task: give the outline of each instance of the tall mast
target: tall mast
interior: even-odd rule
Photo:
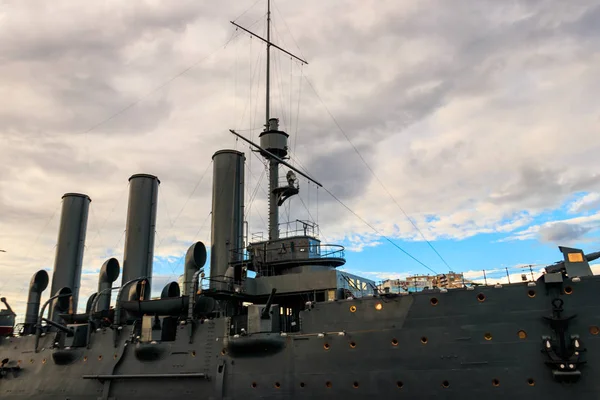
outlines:
[[[278,186],[279,174],[278,161],[272,158],[269,158],[269,196],[268,203],[269,213],[268,220],[269,230],[268,237],[270,241],[275,240],[279,238],[279,221],[278,208],[275,190]],[[266,80],[266,118],[265,131],[271,130],[270,123],[270,51],[270,26],[271,22],[270,9],[270,0],[267,0],[268,9],[267,14],[267,45]]]
[[[262,148],[248,141],[248,142],[261,150],[261,155],[269,161],[269,197],[268,201],[269,213],[268,221],[269,229],[269,241],[276,240],[279,238],[279,221],[278,208],[287,197],[298,193],[298,188],[291,185],[287,187],[279,187],[279,164],[281,163],[290,166],[282,160],[287,156],[287,134],[279,130],[277,119],[271,118],[270,113],[270,50],[272,46],[293,58],[305,64],[309,64],[306,61],[285,50],[271,42],[271,21],[270,0],[267,0],[267,37],[265,39],[244,28],[232,21],[232,24],[266,43],[267,47],[266,78],[266,92],[265,129],[260,135]],[[239,135],[233,131],[234,134]],[[293,170],[297,171],[294,167]]]
[[[271,23],[270,0],[267,0],[268,7],[267,16],[267,38],[266,43],[267,41],[266,76],[266,115],[265,126],[268,130],[269,127],[270,111],[270,48],[271,44],[270,39],[270,25]]]

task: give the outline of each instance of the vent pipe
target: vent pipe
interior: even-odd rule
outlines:
[[[75,313],[77,308],[85,240],[89,207],[91,200],[87,195],[76,193],[68,193],[63,196],[61,216],[58,238],[51,288],[51,295],[55,295],[64,288],[69,288],[72,294],[71,308]],[[58,317],[54,312],[54,307],[50,307],[51,312],[50,319],[57,322]]]
[[[25,323],[24,334],[30,334],[34,332],[38,317],[42,292],[47,288],[49,281],[48,273],[44,270],[40,270],[33,275],[30,282],[25,319]]]
[[[213,155],[213,178],[212,211],[211,250],[210,277],[210,289],[225,290],[230,286],[226,275],[230,262],[241,261],[243,256],[244,181],[244,169],[245,157],[243,153],[232,150],[220,150]]]
[[[137,174],[130,177],[129,199],[127,217],[122,279],[123,284],[135,279],[146,277],[151,285],[157,207],[158,186],[160,182],[156,176],[145,174]],[[151,293],[150,286],[144,291],[143,299],[150,299]],[[132,298],[134,291],[126,291],[127,300],[138,300]]]
[[[185,296],[189,295],[190,291],[191,285],[193,285],[193,278],[195,273],[204,267],[207,258],[207,254],[205,245],[200,241],[190,246],[186,254],[185,259],[183,286],[183,295]]]
[[[118,260],[115,258],[111,258],[104,262],[100,270],[97,295],[100,296],[97,302],[96,311],[100,311],[109,310],[111,298],[111,291],[107,290],[111,288],[114,281],[119,277],[120,271],[120,266]]]

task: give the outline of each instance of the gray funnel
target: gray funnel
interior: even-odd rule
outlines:
[[[157,207],[158,186],[160,182],[156,176],[145,174],[137,174],[130,177],[129,199],[127,217],[122,279],[123,284],[132,280],[144,277],[151,283]],[[144,292],[144,299],[150,299],[151,291],[149,286]]]
[[[86,194],[68,193],[61,198],[63,199],[59,231],[51,288],[51,295],[57,294],[59,290],[66,287],[70,289],[72,293],[72,307],[75,313],[77,308],[85,240],[89,207],[91,200]],[[56,321],[58,317],[54,315],[52,306],[50,319]]]
[[[211,254],[210,273],[210,289],[224,290],[228,288],[229,284],[226,274],[230,261],[242,261],[243,250],[244,186],[244,168],[245,158],[243,153],[233,150],[220,150],[213,155],[213,181],[212,204]]]
[[[25,319],[25,334],[33,333],[38,317],[42,292],[47,288],[49,281],[48,273],[44,270],[40,270],[33,275],[30,282]]]

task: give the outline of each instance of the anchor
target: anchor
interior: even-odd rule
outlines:
[[[578,381],[581,376],[581,372],[579,368],[587,362],[581,360],[581,353],[585,351],[580,340],[579,335],[574,334],[568,335],[568,326],[570,321],[577,317],[576,316],[562,317],[564,301],[558,297],[552,300],[553,313],[552,317],[543,317],[549,324],[551,328],[555,333],[557,339],[554,339],[550,336],[542,336],[542,352],[547,354],[549,360],[544,363],[552,368],[552,374],[554,379],[558,382],[572,383]]]

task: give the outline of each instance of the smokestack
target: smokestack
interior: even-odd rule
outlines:
[[[127,219],[122,279],[123,284],[137,278],[146,277],[151,285],[153,257],[156,220],[158,186],[160,182],[156,176],[145,174],[137,174],[130,177],[130,186]],[[151,291],[149,286],[144,292],[144,299],[150,299]],[[130,291],[129,300],[133,300]]]
[[[72,306],[75,313],[77,308],[82,266],[83,254],[86,235],[86,231],[89,207],[91,200],[86,194],[68,193],[63,196],[60,226],[58,236],[58,240],[53,273],[52,278],[51,295],[56,295],[62,288],[69,288],[72,293]],[[57,321],[54,315],[52,310],[50,320]]]
[[[206,262],[207,256],[206,248],[204,244],[200,241],[190,246],[186,254],[185,259],[183,286],[183,295],[185,296],[189,295],[190,286],[193,282],[193,278],[194,274],[204,266]]]
[[[225,277],[230,261],[238,261],[242,260],[244,204],[244,168],[245,158],[243,153],[232,150],[220,150],[213,155],[213,176],[212,215],[210,289],[225,290],[229,286]]]
[[[30,282],[29,289],[25,319],[25,323],[24,334],[29,334],[34,332],[36,323],[38,318],[42,292],[47,288],[49,281],[48,273],[44,270],[40,270],[33,275]]]
[[[111,292],[107,290],[108,289],[112,287],[112,283],[119,277],[120,272],[120,268],[118,260],[114,258],[111,258],[106,261],[103,264],[100,271],[98,283],[98,288],[97,295],[101,297],[97,301],[96,311],[110,310]],[[103,289],[108,291],[102,293]]]

